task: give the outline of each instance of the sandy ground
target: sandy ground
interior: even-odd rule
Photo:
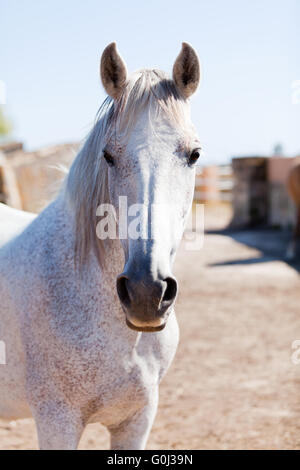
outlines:
[[[270,231],[257,231],[224,234],[210,233],[206,235],[203,250],[186,252],[183,245],[177,259],[176,272],[180,285],[180,292],[177,304],[177,312],[181,333],[181,341],[174,363],[161,385],[159,409],[148,444],[148,449],[300,449],[300,366],[292,363],[292,342],[300,337],[300,321],[299,308],[300,280],[297,266],[289,266],[281,259],[287,238],[287,234]],[[31,419],[12,423],[0,422],[0,449],[37,449],[36,430]],[[109,445],[108,432],[99,425],[89,425],[85,431],[80,442],[80,449],[107,449]],[[223,211],[207,215],[207,228],[221,228],[225,221]]]

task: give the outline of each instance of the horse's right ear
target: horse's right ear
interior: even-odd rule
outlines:
[[[116,45],[115,41],[107,46],[104,50],[102,54],[100,66],[100,73],[102,82],[107,94],[115,100],[119,98],[122,92],[127,79],[127,71],[126,66],[123,60],[117,51]]]

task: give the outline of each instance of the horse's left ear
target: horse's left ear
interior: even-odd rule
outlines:
[[[127,79],[127,71],[126,66],[123,60],[117,51],[116,45],[115,41],[107,46],[104,50],[102,54],[100,66],[100,73],[102,82],[105,89],[108,94],[114,99],[118,99],[122,92]]]
[[[197,55],[194,49],[187,43],[183,42],[181,51],[176,60],[173,67],[173,79],[176,85],[182,96],[186,99],[190,97],[196,90],[199,84],[200,80],[200,63]]]

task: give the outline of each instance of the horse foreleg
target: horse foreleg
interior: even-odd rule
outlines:
[[[297,213],[297,219],[293,235],[293,237],[288,247],[287,253],[287,257],[288,259],[292,259],[296,256],[297,246],[300,236],[300,208],[299,206]]]
[[[84,426],[77,410],[72,409],[68,406],[61,403],[49,400],[35,410],[33,414],[35,419],[37,430],[39,445],[40,450],[76,450],[83,430]]]
[[[158,399],[158,390],[156,390],[151,397],[151,398],[147,405],[141,409],[131,417],[117,426],[113,427],[108,427],[111,435],[111,449],[116,450],[144,450],[154,421],[157,409]]]

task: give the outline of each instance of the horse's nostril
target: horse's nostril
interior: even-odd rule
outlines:
[[[170,302],[174,300],[176,296],[177,292],[177,284],[176,280],[170,277],[169,277],[164,280],[167,284],[167,286],[162,299],[163,302]]]
[[[128,281],[126,277],[124,276],[122,276],[117,279],[117,291],[121,302],[127,307],[130,305],[130,297],[128,292],[127,281]]]

